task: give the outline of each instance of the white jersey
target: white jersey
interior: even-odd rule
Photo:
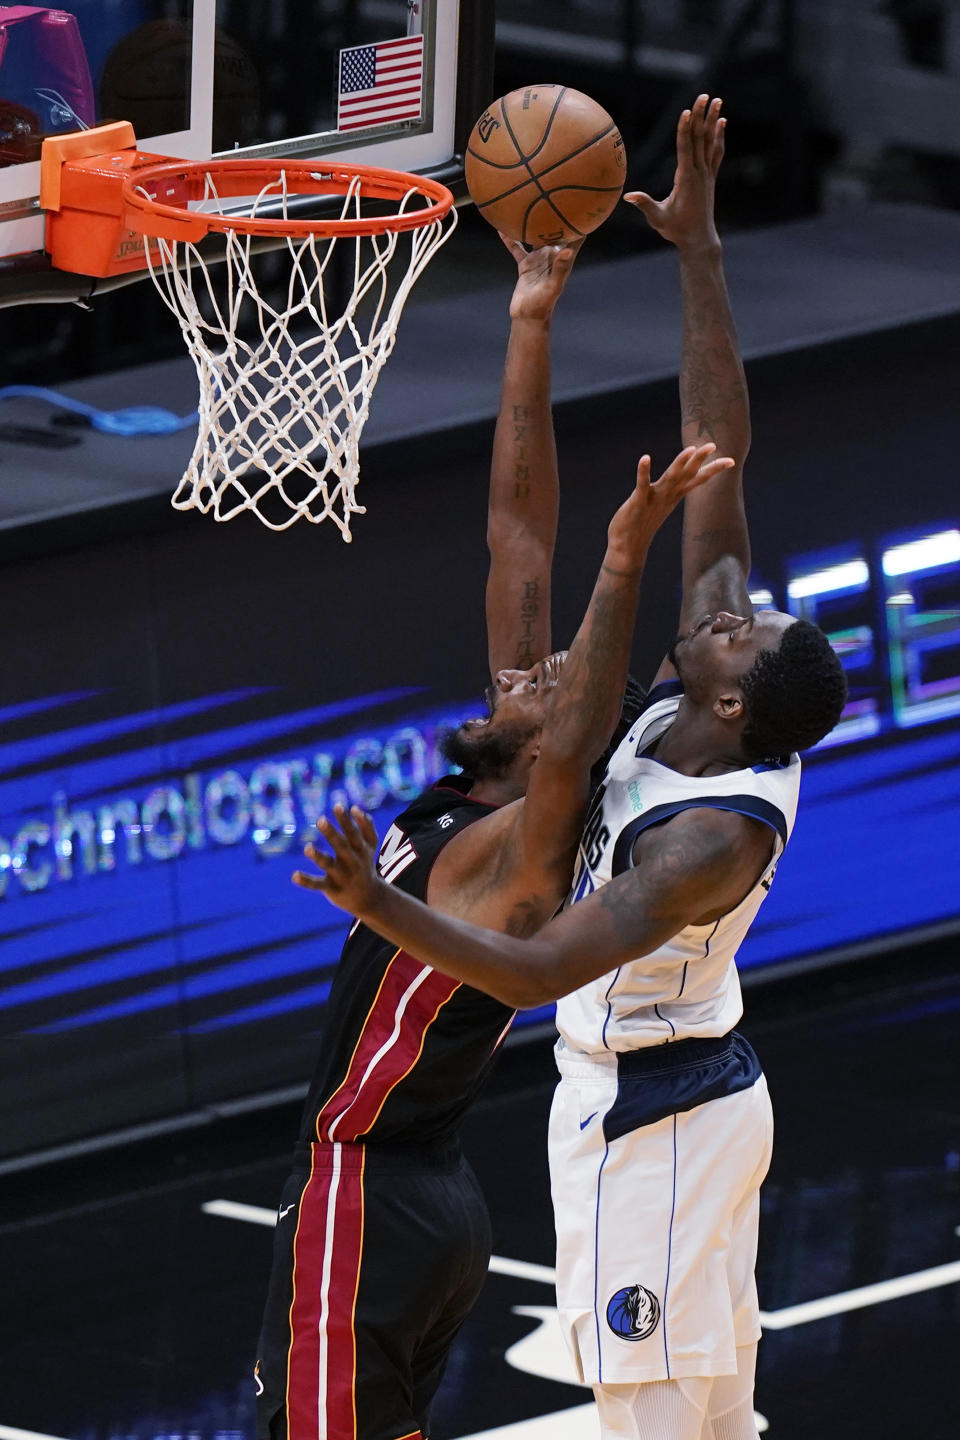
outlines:
[[[674,720],[683,693],[680,681],[669,681],[652,690],[647,705],[611,759],[604,782],[590,809],[568,905],[575,903],[632,866],[633,842],[642,831],[684,810],[705,807],[736,811],[769,824],[775,835],[771,859],[749,894],[731,911],[710,925],[688,926],[655,951],[585,985],[557,1003],[560,1050],[585,1056],[624,1052],[679,1039],[718,1037],[727,1034],[742,1016],[742,1003],[735,956],[769,888],[779,859],[794,825],[801,771],[798,755],[715,776],[687,776],[663,765],[645,753]]]

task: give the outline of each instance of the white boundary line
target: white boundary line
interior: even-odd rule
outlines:
[[[955,1283],[960,1283],[960,1260],[950,1263],[771,1312],[760,1312],[763,1330],[784,1329]],[[584,1424],[593,1406],[576,1407],[550,1416],[535,1417],[535,1422],[522,1422],[479,1434],[467,1440],[486,1440],[486,1436],[502,1436],[502,1440],[529,1433],[530,1440],[539,1440],[542,1425],[544,1436],[550,1434],[561,1440],[569,1433],[564,1426]],[[271,1227],[276,1226],[276,1210],[223,1199],[204,1202],[201,1208],[205,1214]],[[549,1267],[492,1255],[489,1266],[490,1272],[551,1284],[555,1283],[555,1271]],[[66,1440],[58,1437],[0,1424],[0,1440]]]
[[[274,1227],[277,1221],[277,1211],[247,1204],[220,1199],[203,1203],[201,1207],[203,1212],[214,1216]]]
[[[925,1270],[893,1278],[834,1295],[759,1314],[763,1330],[781,1330],[955,1283],[960,1283],[960,1260]],[[271,1226],[276,1224],[276,1211],[226,1200],[213,1200],[202,1205],[202,1211],[212,1215]],[[499,1256],[491,1256],[489,1272],[551,1284],[555,1284],[555,1271],[549,1267]],[[0,1440],[7,1440],[1,1428]]]
[[[205,1214],[271,1227],[275,1226],[278,1212],[266,1208],[223,1199],[217,1199],[203,1203],[201,1209]],[[491,1273],[502,1274],[549,1284],[555,1284],[555,1271],[551,1268],[530,1262],[520,1261],[494,1255],[490,1260],[489,1269]]]
[[[0,1425],[0,1440],[64,1440],[64,1437],[57,1437],[17,1428]]]
[[[960,1261],[879,1282],[835,1295],[761,1314],[761,1324],[765,1330],[783,1329],[954,1283],[960,1282]]]
[[[538,1264],[510,1259],[503,1257],[492,1255],[489,1264],[490,1273],[501,1274],[545,1283],[555,1285],[555,1271],[551,1268]]]

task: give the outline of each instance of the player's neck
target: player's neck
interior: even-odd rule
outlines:
[[[501,807],[523,797],[526,788],[513,779],[507,779],[485,779],[473,782],[469,792],[471,799],[496,807]]]
[[[684,700],[671,725],[658,740],[651,754],[659,763],[687,776],[711,776],[747,768],[750,764],[738,747],[739,735],[731,736],[718,728],[718,723],[713,717],[693,708]]]

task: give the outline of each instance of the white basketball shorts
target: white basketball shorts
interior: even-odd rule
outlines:
[[[770,1164],[773,1124],[767,1085],[749,1045],[736,1035],[739,1050],[702,1063],[703,1051],[688,1060],[680,1047],[717,1046],[725,1042],[683,1042],[656,1048],[657,1059],[669,1051],[670,1065],[654,1073],[626,1075],[625,1056],[575,1057],[558,1052],[561,1077],[550,1114],[549,1153],[557,1235],[557,1296],[560,1321],[581,1380],[590,1386],[737,1373],[736,1347],[755,1343],[761,1336],[755,1278],[760,1186]]]

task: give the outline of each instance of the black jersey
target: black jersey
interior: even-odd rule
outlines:
[[[480,1085],[515,1013],[502,1003],[466,985],[450,980],[356,921],[344,947],[328,1001],[319,1062],[312,1081],[301,1131],[301,1141],[427,1142],[448,1140]],[[377,863],[382,878],[419,899],[424,899],[431,868],[442,847],[463,829],[493,808],[470,798],[464,778],[446,775],[402,812],[384,837]]]

